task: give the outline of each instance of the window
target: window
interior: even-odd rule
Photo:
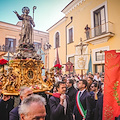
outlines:
[[[55,48],[57,48],[61,45],[59,45],[59,38],[60,40],[59,36],[60,38],[59,33],[58,31],[55,35]]]
[[[37,51],[42,47],[41,44],[42,43],[34,42],[35,48],[36,52]]]
[[[8,52],[6,51],[15,52],[16,48],[16,39],[10,38],[6,38],[5,43],[5,51]]]
[[[92,63],[95,64],[104,64],[105,62],[105,52],[103,51],[108,51],[109,50],[109,46],[107,46],[103,47],[94,49],[92,49],[92,61],[93,59]]]
[[[69,42],[67,43],[72,43],[73,41],[73,28],[70,28],[68,32],[69,36],[69,40],[68,38]]]
[[[93,15],[94,13],[94,29],[95,27],[94,32],[94,36],[97,36],[105,33],[106,31],[106,26],[105,22],[106,24],[105,11],[105,6],[103,6],[100,8],[95,11],[94,11]]]
[[[99,73],[97,72],[102,73],[104,72],[105,64],[96,64],[95,67],[95,73]]]
[[[74,56],[70,57],[68,57],[68,61],[69,61],[74,64]]]
[[[106,1],[101,4],[97,6],[91,10],[91,29],[92,27],[91,32],[91,37],[94,37],[99,36],[108,32],[108,6],[107,8],[108,4],[107,6],[107,1]]]
[[[96,55],[96,61],[100,61],[105,60],[105,52],[99,53],[101,52],[96,52],[95,55],[96,53],[95,57]]]

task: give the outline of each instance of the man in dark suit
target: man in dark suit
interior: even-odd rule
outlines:
[[[65,95],[66,90],[66,86],[65,82],[61,81],[62,82],[58,82],[56,86],[57,92],[58,93],[54,93],[53,96],[51,96],[49,100],[50,110],[50,120],[72,120],[72,116],[71,111],[69,105],[69,99],[67,95]]]
[[[92,109],[91,102],[91,98],[90,94],[86,91],[87,83],[87,81],[82,79],[82,81],[81,79],[78,83],[78,88],[80,93],[80,97],[78,98],[80,101],[85,112],[86,110],[87,112],[85,118],[85,120],[92,120],[91,117]],[[84,116],[80,114],[79,110],[77,109],[79,109],[77,105],[77,98],[76,100],[76,104],[74,108],[74,112],[73,110],[75,116],[75,120],[83,120],[83,118]]]
[[[98,86],[98,82],[93,82],[91,86],[91,90],[90,94],[92,99],[91,106],[92,104],[92,109],[93,119],[94,117],[95,111],[97,100],[98,102],[98,98],[103,94],[99,91]]]
[[[97,102],[96,105],[94,117],[94,120],[102,120],[102,116],[103,108],[103,101],[104,89],[104,85],[101,86],[102,90],[102,95],[99,97]]]
[[[104,95],[100,96],[96,104],[95,112],[94,116],[94,120],[102,120],[102,116],[103,106],[103,96]]]
[[[11,98],[9,95],[3,95],[2,99],[0,101],[0,120],[9,120],[9,113],[13,108],[14,100],[12,99]]]
[[[93,82],[91,86],[91,92],[90,93],[93,99],[97,102],[98,98],[102,95],[101,91],[99,91],[98,87],[98,83],[97,82]]]
[[[73,110],[75,103],[75,99],[77,91],[74,87],[74,85],[73,87],[74,81],[72,79],[68,79],[66,84],[67,86],[67,92],[66,93],[69,97],[69,102],[70,100],[69,104],[70,102],[70,107],[72,111],[73,111]]]
[[[23,87],[22,89],[21,87],[20,96],[21,101],[32,94],[33,94],[32,90],[31,89],[27,87]],[[10,111],[9,116],[9,120],[19,120],[19,116],[18,112],[19,106],[16,107]]]
[[[90,88],[93,82],[93,78],[92,77],[88,77],[87,82],[87,88],[89,93],[91,90],[91,88]]]

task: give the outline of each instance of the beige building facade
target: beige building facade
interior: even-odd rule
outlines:
[[[74,65],[74,71],[72,72],[80,73],[81,69],[81,67],[84,71],[84,73],[87,72],[88,68],[88,63],[90,58],[90,54],[91,54],[92,60],[92,67],[93,73],[98,72],[104,72],[105,57],[104,52],[104,51],[109,50],[118,50],[120,47],[120,35],[119,28],[120,24],[119,20],[120,18],[119,14],[120,8],[120,1],[118,0],[72,0],[62,11],[65,15],[65,17],[60,20],[48,29],[49,35],[49,42],[52,46],[52,47],[49,54],[49,60],[50,58],[49,66],[50,68],[54,66],[57,59],[56,52],[58,48],[60,63],[64,66],[69,59]],[[80,45],[80,40],[82,40],[82,44],[84,44],[84,46],[80,47],[76,47],[76,45]],[[89,27],[85,29],[86,25]],[[64,67],[63,72],[65,72],[65,68]],[[82,50],[82,56],[81,53],[81,48]]]
[[[0,51],[2,56],[4,51],[6,54],[8,51],[8,49],[10,53],[14,54],[16,51],[17,46],[18,48],[18,43],[20,38],[21,28],[21,22],[19,21],[16,25],[8,23],[7,23],[0,21]],[[48,69],[48,49],[45,49],[46,42],[47,44],[49,41],[49,36],[48,32],[44,32],[37,30],[34,29],[33,36],[33,37],[35,48],[38,54],[42,54],[42,60],[44,61],[46,69]]]

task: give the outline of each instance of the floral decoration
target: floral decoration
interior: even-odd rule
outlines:
[[[8,63],[8,61],[4,59],[0,59],[0,65],[2,66]]]
[[[0,59],[0,68],[3,68],[3,71],[1,72],[4,72],[4,64],[5,66],[8,62],[8,61],[4,59]]]
[[[54,68],[58,70],[60,70],[64,67],[63,66],[59,64],[56,64],[55,66],[54,64]]]

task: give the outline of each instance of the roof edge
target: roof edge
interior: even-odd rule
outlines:
[[[55,27],[63,22],[68,18],[66,16],[64,17],[58,21],[58,22],[53,25],[52,25],[49,29],[45,30],[49,32],[50,31]]]
[[[82,4],[85,0],[73,0],[60,12],[62,12],[66,15],[67,14],[71,11],[76,7],[80,5],[78,4]]]

